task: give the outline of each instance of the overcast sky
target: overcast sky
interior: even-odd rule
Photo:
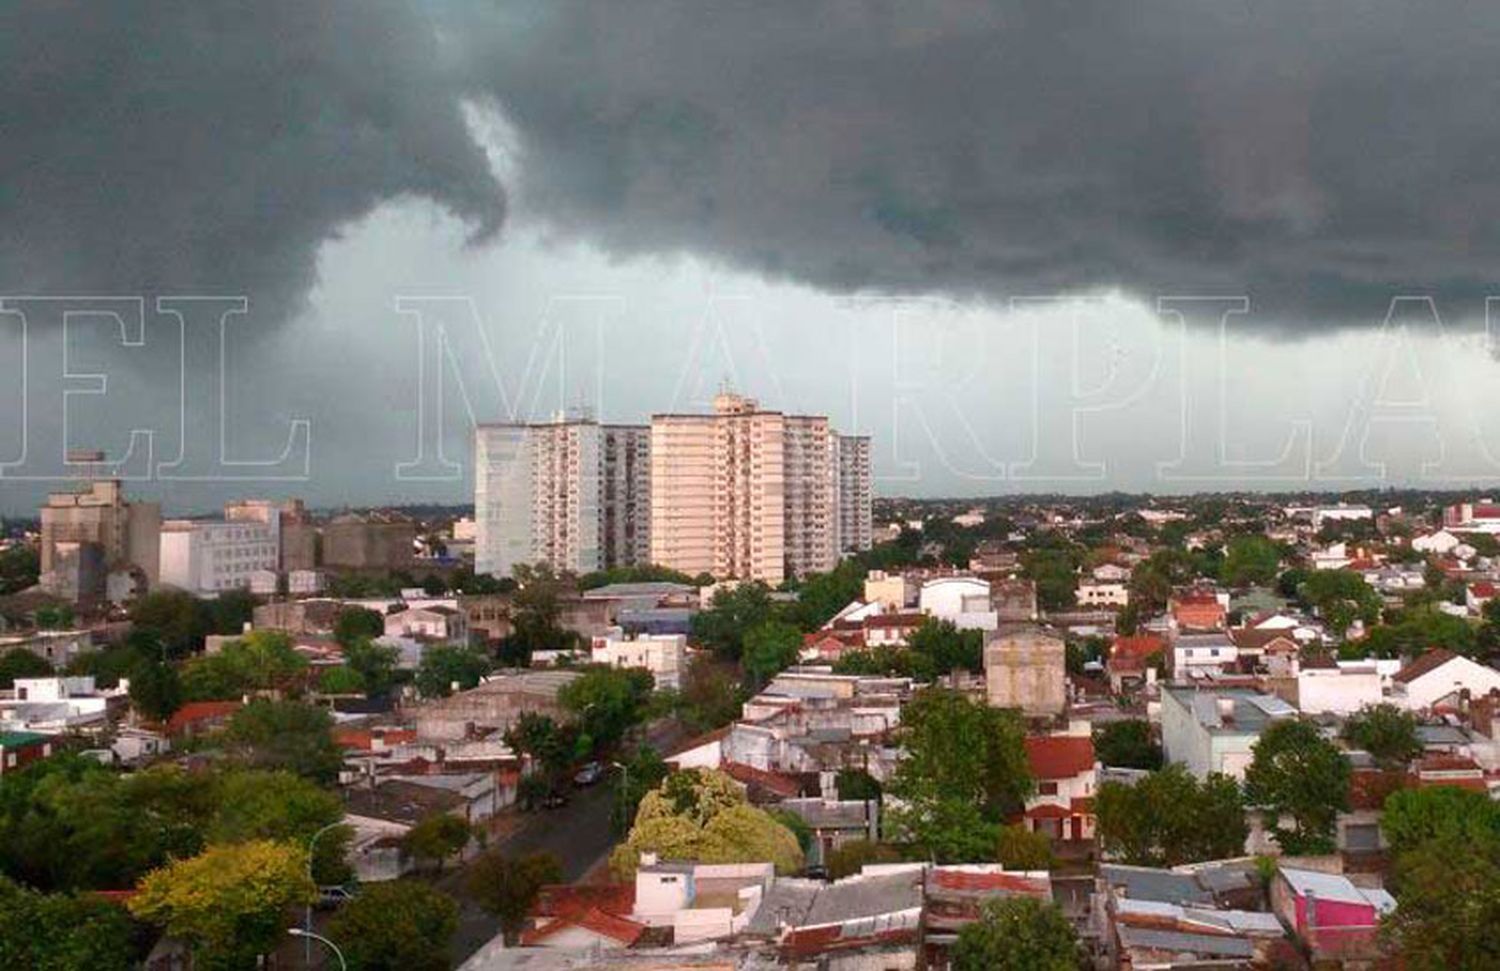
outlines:
[[[1498,295],[1500,15],[1491,4],[1117,3],[599,3],[450,0],[434,3],[203,3],[131,9],[22,0],[0,11],[0,296],[0,511],[24,512],[64,474],[64,448],[100,447],[173,510],[205,510],[232,495],[301,495],[316,505],[467,499],[471,422],[542,417],[578,405],[616,422],[700,407],[726,381],[783,410],[828,413],[842,430],[873,435],[879,493],[918,495],[1369,486],[1381,483],[1500,486],[1500,386],[1486,297]]]

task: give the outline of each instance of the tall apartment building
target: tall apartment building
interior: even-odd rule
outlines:
[[[651,447],[651,562],[687,572],[779,583],[787,576],[832,569],[839,557],[844,516],[843,497],[864,498],[863,519],[857,508],[847,514],[869,534],[869,484],[868,443],[852,446],[846,486],[843,441],[824,416],[787,415],[761,409],[754,399],[727,393],[716,396],[713,414],[666,414],[653,416]]]
[[[601,553],[604,567],[650,564],[650,426],[602,425],[601,430],[602,455],[601,516]]]
[[[40,568],[43,583],[82,596],[102,594],[102,573],[83,585],[89,590],[81,590],[77,577],[65,582],[61,576],[68,572],[78,573],[78,565],[83,559],[97,563],[95,573],[135,568],[143,575],[148,586],[154,586],[158,580],[161,519],[159,504],[126,501],[120,480],[91,481],[86,490],[51,494],[40,512]]]
[[[556,569],[581,573],[644,562],[649,546],[649,439],[645,427],[605,425],[587,419],[561,419],[545,424],[485,424],[475,431],[476,571],[508,576],[517,564],[546,563]]]
[[[841,435],[836,437],[837,453],[837,488],[838,492],[837,547],[841,553],[853,553],[870,549],[873,544],[873,482],[871,459],[871,445],[869,436],[849,436]]]

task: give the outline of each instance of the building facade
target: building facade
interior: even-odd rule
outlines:
[[[125,568],[140,569],[149,587],[157,584],[159,572],[161,519],[159,504],[126,501],[120,480],[92,481],[86,490],[51,494],[40,512],[40,569],[43,587],[64,586],[79,596],[102,595],[103,575],[109,571]],[[87,573],[98,574],[97,581],[80,584],[86,587],[99,586],[98,590],[79,590],[77,577],[70,584],[58,579],[71,566],[75,573],[79,562],[93,562],[97,568]]]
[[[279,564],[278,530],[273,516],[270,522],[247,519],[232,521],[202,521],[172,520],[163,524],[160,536],[160,583],[201,595],[251,587],[253,574],[268,571],[274,575]]]
[[[475,445],[476,569],[483,574],[510,575],[518,564],[547,563],[556,570],[583,573],[646,562],[649,550],[650,436],[645,426],[603,425],[588,419],[559,419],[549,423],[480,425]]]
[[[854,553],[870,549],[873,544],[873,484],[870,437],[841,435],[836,438],[838,457],[838,548],[841,553]]]
[[[839,436],[825,416],[789,415],[762,409],[753,398],[721,392],[711,414],[661,414],[653,416],[651,430],[651,561],[686,573],[778,583],[787,577],[832,569],[843,550],[867,548],[871,539],[869,453],[868,439]]]

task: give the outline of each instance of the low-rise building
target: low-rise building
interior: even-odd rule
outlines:
[[[53,751],[54,740],[52,736],[33,732],[0,730],[0,775],[23,768],[27,765],[49,757]]]
[[[278,532],[275,524],[255,521],[215,521],[169,520],[161,525],[159,582],[200,595],[214,595],[228,590],[250,589],[253,575],[263,572],[276,576],[279,562]]]
[[[610,634],[593,639],[589,654],[593,663],[619,668],[641,668],[651,673],[657,688],[679,689],[687,664],[687,637],[681,634],[653,635],[629,635],[617,630]]]
[[[1429,710],[1444,705],[1457,708],[1465,693],[1471,698],[1487,695],[1493,690],[1500,689],[1500,671],[1440,648],[1428,651],[1395,674],[1392,680],[1392,700],[1413,711]]]
[[[990,583],[979,578],[964,576],[948,576],[930,579],[922,584],[919,595],[919,605],[921,612],[937,619],[949,621],[961,629],[994,630],[998,624],[998,614],[993,608]]]
[[[1161,715],[1163,750],[1167,760],[1182,763],[1200,780],[1215,771],[1242,780],[1262,731],[1274,720],[1295,717],[1297,711],[1283,699],[1246,688],[1206,688],[1167,686],[1161,691]]]
[[[1327,959],[1345,960],[1371,959],[1379,955],[1379,924],[1381,917],[1395,910],[1396,900],[1383,889],[1357,886],[1346,876],[1281,866],[1269,885],[1272,909],[1310,951],[1315,962]]]
[[[1027,736],[1023,742],[1036,790],[1026,801],[1024,815],[1026,828],[1033,832],[1043,833],[1058,841],[1084,841],[1093,839],[1095,824],[1094,799],[1096,793],[1098,768],[1088,724],[1080,721],[1070,728],[1069,733],[1043,736]]]
[[[1080,607],[1126,607],[1129,602],[1129,592],[1127,584],[1121,581],[1092,579],[1086,579],[1079,582],[1076,589],[1076,599]]]
[[[434,604],[421,607],[412,607],[389,614],[384,618],[385,638],[411,638],[424,641],[463,645],[468,643],[469,631],[466,615],[455,607],[441,604]]]

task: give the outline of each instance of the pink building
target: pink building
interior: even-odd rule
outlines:
[[[1378,950],[1378,924],[1381,916],[1394,910],[1397,902],[1384,889],[1359,887],[1342,875],[1282,867],[1271,885],[1272,908],[1277,915],[1312,951],[1314,959],[1374,955]]]

